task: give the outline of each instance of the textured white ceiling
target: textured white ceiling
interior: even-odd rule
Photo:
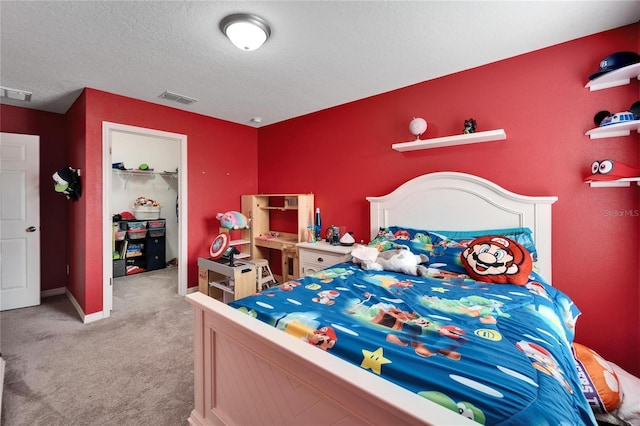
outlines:
[[[60,113],[66,112],[84,86],[239,123],[258,127],[392,90],[635,22],[640,21],[640,1],[270,1],[248,2],[226,1],[2,1],[0,5],[0,85],[34,92],[30,103],[1,99],[4,103]],[[224,16],[237,12],[247,12],[260,15],[270,23],[273,35],[261,49],[251,52],[242,51],[233,46],[219,30],[218,24]],[[157,97],[166,90],[195,98],[200,101],[187,107]],[[262,117],[262,123],[251,123],[251,117]]]

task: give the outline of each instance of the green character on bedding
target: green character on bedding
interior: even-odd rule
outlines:
[[[415,241],[420,243],[426,246],[432,245],[432,241],[429,235],[427,234],[422,233],[418,232],[419,233],[416,233],[411,241]]]
[[[326,282],[330,282],[337,278],[346,279],[347,276],[353,274],[352,271],[345,268],[332,268],[328,269],[325,269],[306,276],[316,278]]]
[[[495,317],[496,315],[500,317],[510,317],[510,314],[502,312],[501,309],[504,305],[504,303],[496,300],[486,298],[481,296],[473,295],[474,296],[464,297],[459,301],[474,314],[471,316],[478,316],[483,324],[495,324],[497,321]]]
[[[237,309],[238,311],[248,315],[254,318],[257,318],[257,312],[253,309],[249,309],[243,306]]]
[[[427,307],[439,310],[443,312],[467,315],[473,317],[478,317],[483,324],[493,324],[497,323],[495,316],[511,317],[509,314],[502,312],[500,308],[504,305],[502,302],[480,296],[473,295],[473,296],[464,297],[458,300],[444,299],[434,296],[424,296],[420,298],[420,303]]]
[[[417,394],[448,409],[452,411],[456,412],[465,417],[476,422],[484,425],[486,421],[484,413],[472,404],[465,401],[461,401],[457,403],[447,395],[441,392],[435,391],[422,391]]]

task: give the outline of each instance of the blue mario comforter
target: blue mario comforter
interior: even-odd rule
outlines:
[[[427,278],[391,272],[365,271],[350,261],[264,291],[259,294],[235,301],[231,305],[269,324],[422,396],[483,424],[492,425],[566,425],[595,424],[592,413],[582,393],[570,346],[578,310],[567,296],[546,283],[534,273],[526,286],[481,283],[449,272],[430,268]]]

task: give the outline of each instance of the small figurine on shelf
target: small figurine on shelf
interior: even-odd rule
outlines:
[[[464,121],[464,127],[463,134],[466,134],[475,133],[477,125],[475,119],[471,118],[469,119]]]
[[[315,243],[316,241],[315,235],[316,233],[315,226],[311,225],[312,226],[307,226],[307,242],[310,243]]]
[[[416,118],[414,117],[411,121],[409,125],[410,132],[415,136],[416,136],[416,140],[420,140],[420,136],[426,131],[428,125],[426,121],[422,118]]]

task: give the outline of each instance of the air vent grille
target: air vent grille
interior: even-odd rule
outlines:
[[[32,92],[27,91],[18,89],[14,89],[6,87],[0,87],[0,97],[14,100],[30,102],[32,96]]]
[[[186,105],[194,104],[192,103],[198,102],[198,99],[193,98],[175,93],[169,91],[165,91],[158,97]]]

